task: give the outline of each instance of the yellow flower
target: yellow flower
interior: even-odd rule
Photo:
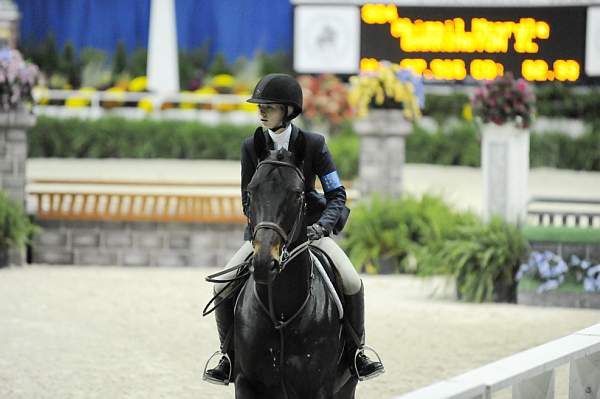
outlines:
[[[137,107],[149,113],[153,111],[154,107],[154,105],[151,97],[145,97],[139,101]]]
[[[368,112],[369,105],[373,102],[378,105],[384,104],[386,97],[403,106],[403,112],[406,118],[412,120],[419,118],[421,115],[418,100],[414,93],[414,88],[411,82],[407,82],[398,80],[397,73],[400,67],[396,65],[388,66],[382,65],[376,72],[352,77],[350,78],[351,88],[348,95],[348,101],[356,110],[358,117],[364,117]]]
[[[183,102],[178,106],[182,109],[194,109],[196,105],[196,103],[192,102]],[[190,91],[182,91],[181,94],[193,95],[194,93]]]
[[[470,104],[468,103],[466,103],[463,107],[462,114],[463,118],[468,121],[472,121],[473,119],[473,110]]]
[[[145,76],[140,76],[135,78],[129,83],[128,90],[132,92],[138,92],[145,91],[147,88],[147,77]]]
[[[218,74],[213,77],[211,82],[212,86],[217,87],[221,87],[228,88],[232,87],[235,83],[235,79],[232,75],[226,74]]]
[[[95,88],[86,87],[79,89],[78,93],[67,98],[65,102],[65,106],[71,108],[77,108],[86,107],[90,105],[91,94],[97,91]]]

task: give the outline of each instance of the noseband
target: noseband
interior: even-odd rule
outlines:
[[[252,239],[253,242],[258,231],[262,229],[274,230],[280,237],[283,243],[283,248],[280,260],[275,267],[276,267],[280,273],[284,268],[288,261],[292,259],[288,250],[291,240],[295,237],[301,221],[305,205],[304,191],[302,192],[300,210],[297,215],[293,226],[289,234],[278,224],[274,222],[264,221],[259,223],[253,228]],[[263,160],[257,165],[256,172],[261,166],[268,165],[273,165],[287,167],[295,171],[302,182],[302,187],[304,187],[305,178],[302,171],[298,167],[291,163],[277,160]]]

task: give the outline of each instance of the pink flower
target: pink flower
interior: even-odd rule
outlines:
[[[519,79],[516,84],[517,89],[522,93],[525,93],[528,87],[527,82],[523,79]]]

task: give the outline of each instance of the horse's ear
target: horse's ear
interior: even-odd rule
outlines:
[[[254,146],[255,152],[259,160],[262,160],[266,158],[268,154],[267,142],[262,128],[258,127],[255,131],[254,136]]]
[[[294,156],[297,166],[299,166],[303,163],[305,155],[306,149],[306,141],[303,133],[299,132],[294,144]]]

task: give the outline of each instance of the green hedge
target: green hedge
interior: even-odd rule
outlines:
[[[542,241],[568,243],[600,243],[600,229],[596,228],[557,227],[539,226],[525,226],[523,229],[524,236],[530,241]]]
[[[59,119],[47,117],[39,117],[36,126],[31,129],[28,135],[30,157],[93,158],[171,158],[194,159],[239,159],[241,144],[244,138],[254,133],[255,125],[243,126],[223,124],[211,126],[195,122],[140,120],[141,121],[118,118],[103,118],[93,121],[74,119]]]
[[[255,130],[255,125],[238,126],[224,124],[213,126],[195,122],[144,120],[140,121],[117,118],[103,118],[93,121],[39,117],[37,125],[28,134],[30,157],[99,158],[171,158],[194,159],[239,159],[241,141]],[[476,167],[480,165],[480,138],[477,125],[471,122],[463,121],[443,124],[436,131],[429,131],[415,124],[412,134],[408,136],[406,146],[406,162]],[[575,138],[559,133],[532,134],[530,158],[532,167],[550,167],[579,170],[600,171],[600,126],[590,125],[584,135]],[[329,146],[336,161],[341,177],[346,180],[355,178],[358,172],[360,141],[348,122],[342,127],[341,132],[329,139]]]

